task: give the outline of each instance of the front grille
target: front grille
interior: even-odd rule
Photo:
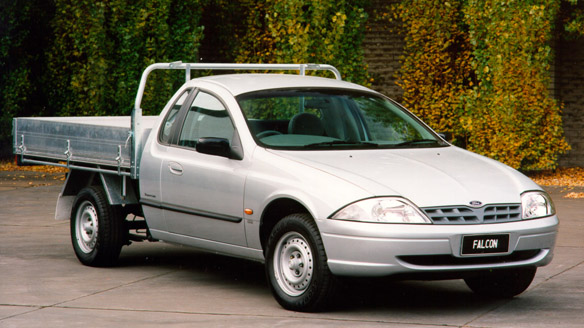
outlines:
[[[467,224],[490,223],[495,223],[519,221],[521,218],[521,204],[500,204],[498,205],[487,205],[480,208],[475,208],[464,206],[435,207],[421,208],[435,224]]]
[[[499,222],[516,221],[521,219],[521,205],[517,204],[518,205],[504,205],[486,206],[484,212],[483,221],[487,223],[494,222]]]

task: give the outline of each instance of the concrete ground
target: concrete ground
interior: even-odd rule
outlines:
[[[0,174],[0,327],[285,327],[476,327],[584,327],[584,199],[565,199],[561,188],[549,188],[562,221],[554,261],[549,265],[539,269],[534,282],[526,292],[517,298],[501,301],[482,299],[470,292],[462,280],[426,282],[392,282],[381,280],[352,282],[343,293],[342,305],[329,312],[313,314],[297,313],[282,309],[269,293],[262,264],[204,253],[188,248],[159,243],[137,243],[123,248],[119,266],[105,269],[85,267],[78,262],[71,247],[68,222],[53,220],[55,202],[62,183],[59,175],[14,172]]]

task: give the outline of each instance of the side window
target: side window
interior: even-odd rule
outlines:
[[[182,106],[186,100],[191,90],[185,90],[172,107],[165,118],[160,131],[159,137],[159,141],[164,144],[169,144],[171,140],[173,127],[176,120],[179,112]]]
[[[179,140],[179,145],[194,148],[199,138],[206,137],[214,137],[227,139],[231,142],[234,132],[234,128],[230,118],[224,106],[216,97],[204,92],[199,92],[196,96],[186,116],[181,132]]]

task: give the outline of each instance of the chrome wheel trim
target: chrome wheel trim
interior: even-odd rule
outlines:
[[[303,236],[296,232],[288,232],[281,237],[276,245],[273,262],[275,278],[281,290],[288,296],[298,296],[303,294],[309,287],[313,277],[314,264],[313,257],[313,253],[309,244]]]
[[[89,201],[84,201],[79,207],[75,218],[76,222],[75,223],[76,238],[77,244],[82,252],[89,253],[94,250],[97,242],[98,232],[98,217],[97,212],[93,204]]]

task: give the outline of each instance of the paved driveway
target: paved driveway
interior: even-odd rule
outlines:
[[[47,178],[47,182],[20,183],[0,182],[0,327],[276,327],[531,327],[582,327],[584,323],[584,199],[563,199],[557,189],[551,190],[562,222],[554,260],[549,266],[539,269],[536,279],[527,292],[512,300],[498,301],[482,299],[471,293],[462,280],[427,282],[393,282],[381,280],[351,281],[343,288],[343,305],[330,312],[314,314],[297,313],[283,310],[270,295],[261,264],[204,253],[188,248],[161,243],[138,243],[123,248],[119,267],[105,269],[85,267],[78,262],[71,247],[68,222],[53,220],[55,202],[62,181]]]

